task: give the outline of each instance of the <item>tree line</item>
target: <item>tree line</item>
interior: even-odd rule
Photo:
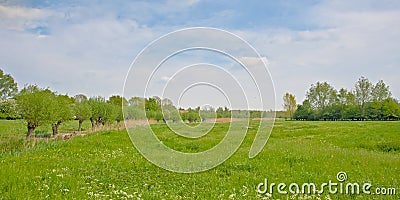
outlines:
[[[284,105],[288,113],[290,109],[290,117],[297,120],[399,120],[400,114],[400,103],[393,97],[389,88],[382,79],[375,84],[373,84],[366,78],[361,76],[355,84],[353,89],[349,90],[344,88],[337,90],[327,82],[319,82],[312,84],[306,94],[306,98],[301,104],[297,105],[297,109],[293,112],[293,104],[289,103]],[[290,98],[286,97],[286,95],[291,95],[287,93],[284,98],[290,102]]]
[[[154,119],[158,122],[176,121],[180,120],[191,123],[199,122],[213,118],[250,118],[275,117],[274,112],[238,110],[231,110],[226,107],[220,107],[216,109],[210,106],[191,108],[186,109],[176,108],[170,99],[162,99],[156,96],[148,98],[134,97],[127,99],[118,95],[113,95],[107,99],[100,96],[88,97],[80,93],[72,97],[54,92],[47,88],[41,88],[35,85],[28,85],[19,91],[17,85],[11,75],[5,74],[0,68],[0,119],[22,119],[26,121],[27,137],[31,137],[37,126],[51,125],[53,135],[57,135],[61,124],[69,120],[78,120],[77,130],[81,131],[83,122],[89,120],[93,129],[111,124],[116,122],[118,126],[124,120]],[[296,105],[295,96],[289,93],[284,94],[284,105],[286,117],[298,120],[399,120],[400,112],[400,103],[393,98],[388,86],[381,80],[374,85],[367,78],[361,77],[356,83],[352,91],[342,88],[338,91],[327,82],[318,82],[310,87],[302,104]]]
[[[135,119],[152,119],[165,122],[169,120],[174,122],[180,120],[186,121],[190,123],[203,121],[209,118],[218,118],[231,117],[231,111],[226,107],[220,107],[216,109],[210,106],[184,109],[175,107],[172,101],[166,98],[162,99],[156,96],[148,98],[133,97],[128,100],[118,95],[113,95],[107,99],[100,96],[88,97],[82,94],[79,94],[72,97],[52,91],[47,88],[41,88],[36,85],[28,85],[19,91],[17,85],[11,75],[5,74],[0,68],[0,119],[22,119],[26,121],[27,133],[27,137],[31,137],[38,126],[51,125],[53,135],[57,135],[60,125],[66,121],[71,120],[78,120],[78,125],[77,130],[81,131],[83,122],[88,119],[91,123],[92,129],[102,126],[108,125],[115,122],[119,125],[124,120]],[[234,111],[236,117],[244,116],[248,116],[247,112],[243,111]]]

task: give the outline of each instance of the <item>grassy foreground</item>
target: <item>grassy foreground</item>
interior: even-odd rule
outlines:
[[[255,128],[250,130],[239,150],[227,161],[215,168],[202,173],[188,174],[173,173],[156,167],[143,158],[133,146],[126,131],[105,131],[93,133],[82,137],[78,136],[66,141],[56,141],[44,142],[27,149],[14,149],[12,153],[0,153],[0,199],[134,199],[272,199],[276,198],[343,199],[400,199],[400,122],[313,122],[277,121],[265,149],[255,158],[249,160],[248,153],[256,132]],[[327,193],[320,195],[280,195],[274,192],[273,196],[256,193],[257,185],[267,178],[269,182],[290,184],[295,183],[299,184],[312,182],[318,185],[330,180],[337,181],[336,176],[341,170],[347,173],[349,182],[371,183],[373,187],[396,188],[396,195],[334,195]],[[152,125],[159,137],[166,145],[185,152],[196,152],[210,148],[223,138],[229,124],[225,123],[218,123],[209,136],[201,137],[198,141],[183,139],[171,133],[165,124]],[[9,130],[2,120],[0,126],[3,141],[5,134],[12,135],[13,131],[22,131],[17,128]]]

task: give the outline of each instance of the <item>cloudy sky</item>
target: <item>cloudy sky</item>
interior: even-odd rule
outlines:
[[[99,95],[108,97],[113,94],[122,94],[124,81],[131,63],[146,45],[169,32],[188,27],[212,27],[229,31],[248,41],[266,61],[275,86],[277,109],[281,108],[283,94],[287,91],[296,95],[298,102],[302,101],[309,86],[317,81],[327,81],[338,89],[343,87],[351,89],[358,78],[363,75],[375,83],[382,78],[390,87],[394,97],[400,98],[400,1],[392,0],[371,1],[367,0],[353,1],[318,1],[314,0],[298,1],[224,1],[196,0],[180,1],[176,0],[162,1],[80,1],[0,0],[0,68],[14,77],[21,88],[26,84],[36,84],[42,87],[48,87],[57,92],[72,95],[83,93],[89,96]],[[193,99],[187,98],[183,106],[198,103]],[[170,77],[161,75],[161,79],[168,81]],[[213,104],[213,97],[207,99]]]

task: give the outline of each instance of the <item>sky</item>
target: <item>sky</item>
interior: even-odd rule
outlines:
[[[268,69],[270,77],[257,80],[275,87],[275,101],[268,99],[270,103],[262,108],[271,109],[275,105],[276,109],[282,109],[282,98],[285,92],[295,94],[298,104],[302,102],[310,85],[319,81],[327,81],[337,89],[343,88],[352,89],[356,81],[362,76],[367,77],[373,84],[382,79],[390,88],[394,97],[400,99],[400,1],[392,0],[319,1],[315,0],[295,1],[227,1],[196,0],[180,1],[176,0],[158,1],[113,1],[99,0],[95,1],[27,0],[0,0],[0,68],[14,77],[20,89],[27,84],[36,84],[62,94],[74,95],[82,93],[88,96],[98,96],[123,95],[125,79],[132,63],[142,50],[152,42],[173,31],[193,27],[210,27],[228,31],[243,39],[256,49]],[[220,105],[229,104],[224,93],[226,89],[203,84],[191,87],[189,83],[186,87],[179,88],[182,98],[181,107],[192,106],[199,104]],[[171,61],[177,67],[188,61],[207,62],[223,65],[222,69],[214,68],[216,74],[228,71],[233,63],[219,61],[218,55],[209,56],[204,51],[200,55],[189,52],[193,55],[183,55]],[[159,73],[151,87],[160,89],[167,85],[178,68],[165,67]],[[192,72],[180,77],[194,77],[194,72],[205,77],[212,71],[192,69]],[[225,87],[229,84],[230,76],[239,77],[244,73],[232,73],[224,76],[214,75],[226,81]],[[256,90],[249,88],[246,92],[251,93],[249,99],[255,98]],[[144,94],[132,89],[129,94],[139,96]],[[251,109],[260,108],[249,100]],[[178,86],[171,85],[169,91],[178,90]],[[144,95],[160,95],[155,90]],[[176,39],[172,43],[188,41]],[[163,70],[171,75],[162,75]],[[274,96],[269,90],[266,95]]]

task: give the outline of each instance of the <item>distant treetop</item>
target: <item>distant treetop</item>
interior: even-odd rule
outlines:
[[[9,74],[5,74],[1,68],[0,70],[0,98],[4,99],[13,97],[17,94],[18,90],[17,84],[14,80],[12,76]]]

